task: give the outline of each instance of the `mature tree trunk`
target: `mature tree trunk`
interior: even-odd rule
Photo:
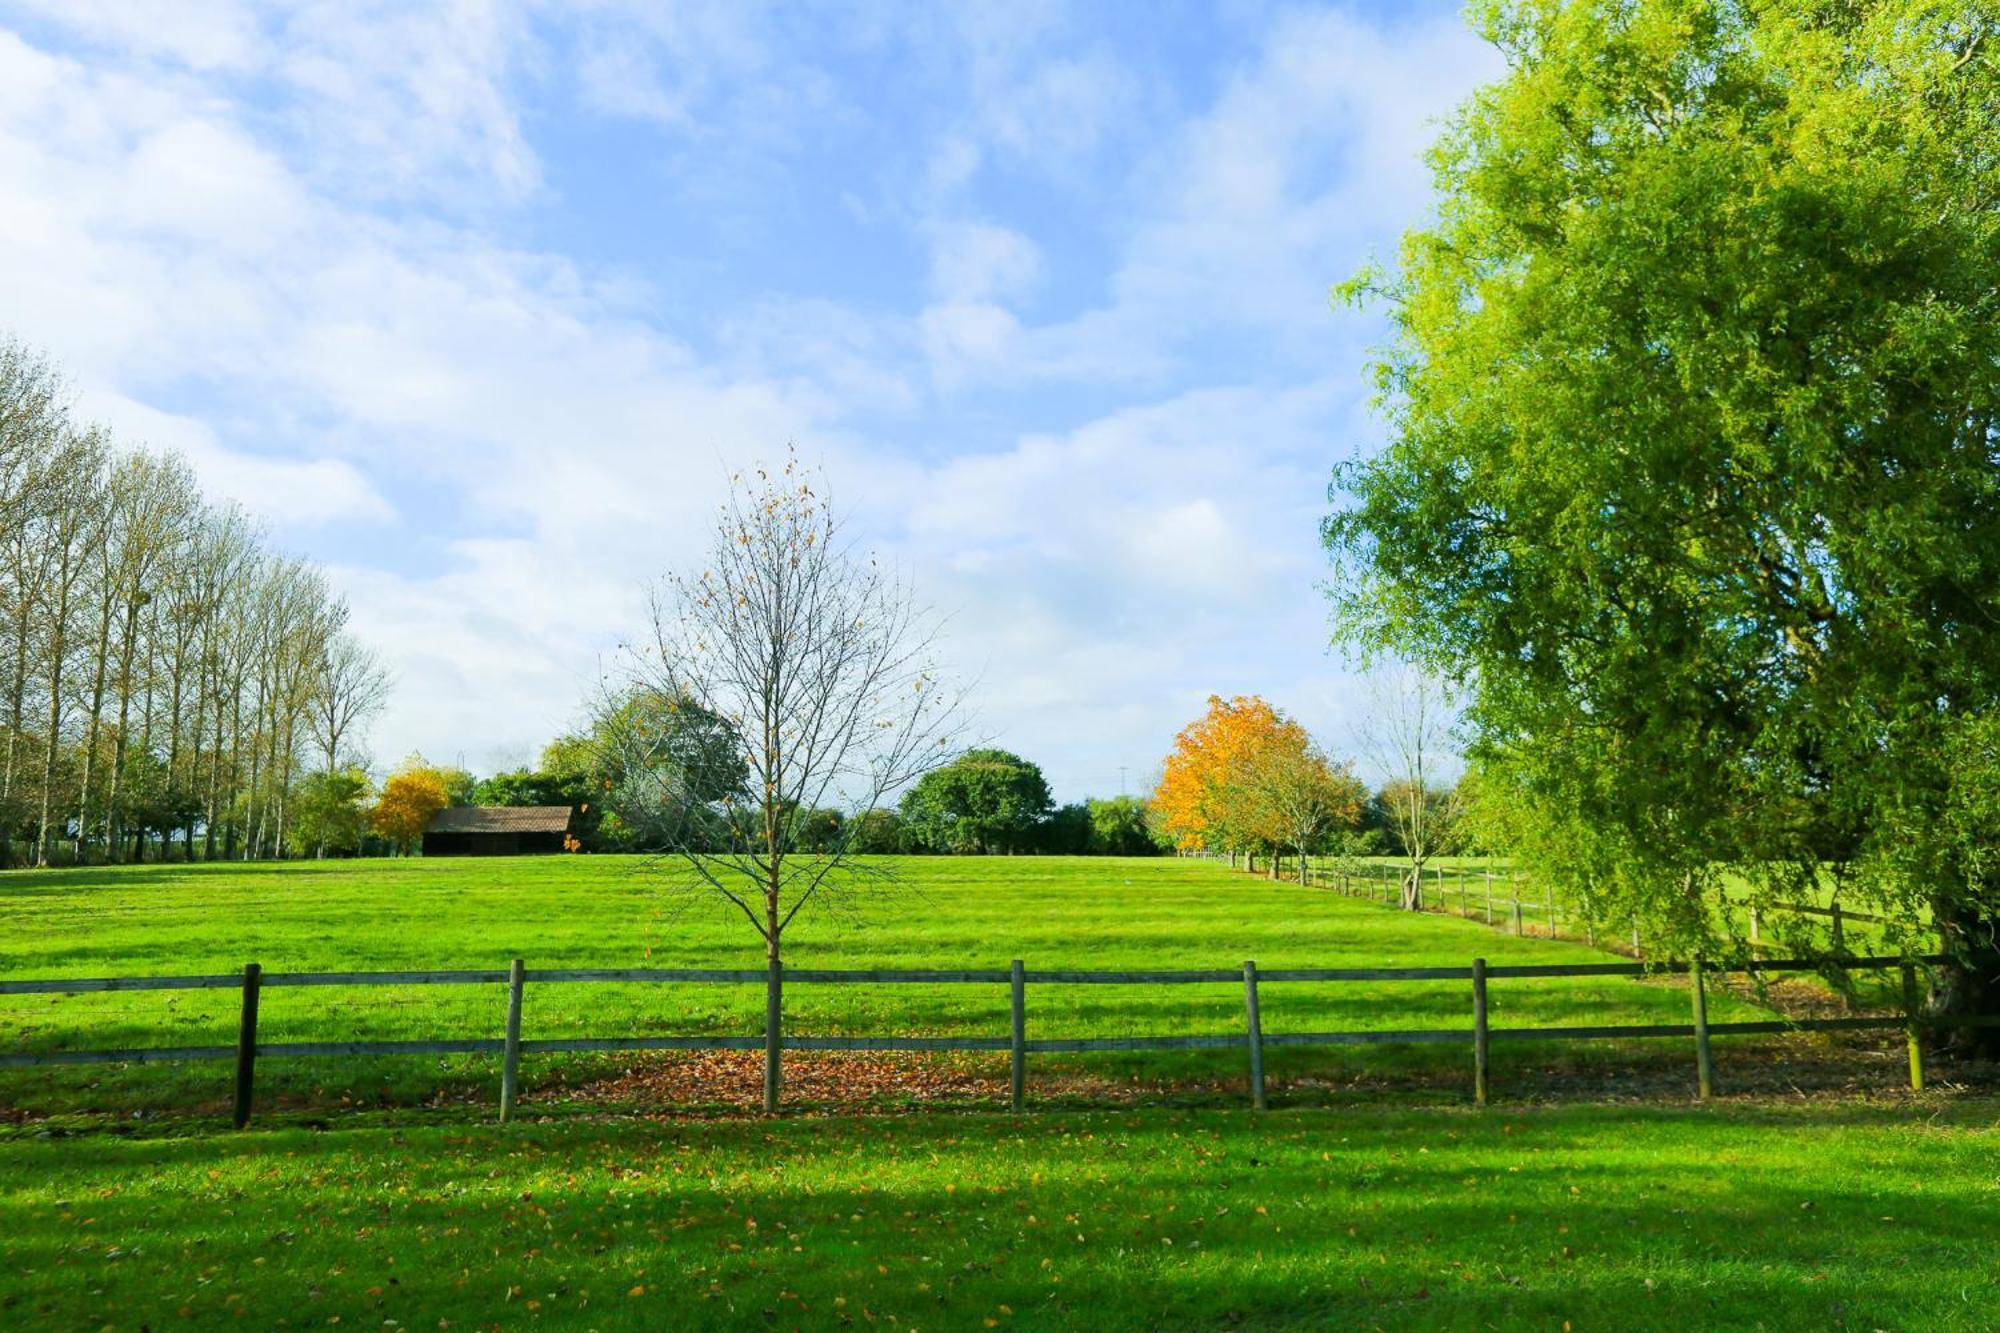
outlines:
[[[1927,1011],[1932,1018],[1959,1020],[2000,1020],[2000,916],[1983,914],[1952,897],[1941,895],[1933,903],[1934,918],[1947,962],[1930,995]],[[1939,1048],[1966,1057],[2000,1058],[2000,1027],[1939,1027]]]

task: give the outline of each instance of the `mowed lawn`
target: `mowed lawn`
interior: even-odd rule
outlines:
[[[0,1325],[10,1329],[332,1328],[479,1329],[881,1328],[1884,1329],[1991,1329],[2000,1296],[2000,1105],[1965,1099],[1927,1114],[1833,1102],[1762,1108],[1573,1107],[1505,1110],[1163,1110],[728,1120],[571,1120],[505,1127],[428,1121],[176,1137],[0,1137]]]
[[[1495,1045],[1499,1106],[1465,1107],[1468,1055],[1460,1046],[1272,1050],[1274,1111],[1246,1109],[1240,1051],[1034,1057],[1028,1113],[826,1114],[672,1116],[673,1107],[577,1095],[576,1086],[661,1056],[534,1057],[523,1122],[493,1124],[494,1061],[476,1057],[260,1061],[258,1119],[242,1134],[221,1127],[229,1062],[0,1071],[0,1328],[1261,1328],[1987,1328],[2000,1293],[2000,1102],[1952,1093],[1693,1107],[1686,1042]],[[0,877],[0,976],[52,976],[374,969],[672,965],[758,967],[761,950],[747,926],[698,902],[683,909],[640,861],[588,858],[133,869]],[[1603,955],[1178,860],[913,860],[899,892],[801,923],[790,943],[794,966],[1135,968],[1442,965],[1602,959]],[[0,997],[0,1048],[228,1044],[236,996],[218,991]],[[502,988],[484,986],[268,990],[265,1040],[496,1035]],[[529,987],[529,1036],[757,1032],[756,987],[548,984]],[[1242,1031],[1242,986],[1049,986],[1029,990],[1031,1036]],[[792,1029],[812,1033],[1005,1033],[1002,986],[798,986],[789,993]],[[1470,1026],[1464,982],[1267,985],[1267,1031]],[[1495,1023],[1686,1022],[1688,992],[1673,982],[1590,979],[1495,982]],[[1651,1073],[1649,1104],[1524,1106],[1568,1064]],[[1168,1105],[1074,1110],[1064,1077],[1209,1089]],[[1717,996],[1716,1017],[1752,1012],[1748,1000]],[[1724,1084],[1743,1042],[1721,1042]]]
[[[229,973],[254,960],[268,971],[503,968],[517,954],[531,967],[761,967],[761,941],[732,908],[678,892],[682,871],[633,858],[567,857],[139,867],[0,875],[0,978]],[[1407,967],[1604,960],[1585,946],[1512,937],[1475,922],[1396,910],[1187,859],[908,858],[896,862],[897,885],[800,918],[786,940],[792,967],[1004,968],[1015,957],[1035,968],[1099,969],[1374,966]],[[231,990],[0,997],[0,1049],[37,1051],[233,1043],[236,996]],[[264,1042],[496,1037],[503,1026],[504,988],[485,986],[268,989],[259,1033]],[[762,995],[756,986],[547,984],[528,987],[527,1037],[611,1037],[638,1034],[754,1034],[761,1030]],[[787,1026],[797,1034],[1005,1035],[1008,1019],[1004,985],[793,985],[787,992]],[[1031,1038],[1242,1032],[1242,985],[1032,986],[1028,1006]],[[493,1096],[493,1061],[482,1056],[262,1061],[257,1078],[267,1105],[297,1108]],[[227,1063],[0,1070],[0,1109],[24,1112],[211,1109],[227,1090]],[[1267,984],[1262,997],[1266,1032],[1470,1027],[1467,982],[1408,983]],[[1494,982],[1495,1026],[1689,1021],[1684,984],[1596,978]],[[1463,1071],[1468,1053],[1456,1046],[1271,1050],[1276,1095],[1370,1070]],[[1220,1083],[1244,1077],[1241,1051],[1036,1057],[1036,1079],[1071,1071]],[[1502,1087],[1515,1067],[1612,1060],[1691,1062],[1676,1042],[1609,1047],[1510,1042],[1494,1048]],[[539,1055],[523,1067],[530,1099],[629,1062],[627,1057]],[[1748,1002],[1717,994],[1712,1018],[1754,1016]]]

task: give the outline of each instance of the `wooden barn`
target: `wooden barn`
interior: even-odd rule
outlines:
[[[422,851],[425,856],[486,856],[561,853],[571,832],[574,813],[570,806],[525,806],[521,807],[454,807],[441,810],[431,821],[422,838]]]

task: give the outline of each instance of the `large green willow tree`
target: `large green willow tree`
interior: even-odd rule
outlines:
[[[1384,297],[1397,334],[1377,369],[1392,432],[1386,449],[1338,476],[1326,536],[1336,561],[1337,622],[1352,641],[1414,657],[1467,683],[1476,752],[1532,814],[1529,851],[1608,919],[1638,918],[1667,947],[1719,949],[1710,908],[1725,868],[1780,896],[1831,870],[1914,918],[1929,908],[1955,961],[1932,1000],[1943,1011],[2000,1012],[2000,272],[2000,37],[1991,0],[1787,0],[1543,2],[1476,5],[1473,19],[1507,57],[1507,75],[1468,103],[1434,150],[1438,219],[1405,239],[1397,273],[1358,279],[1349,295]]]

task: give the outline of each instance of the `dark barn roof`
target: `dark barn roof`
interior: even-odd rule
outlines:
[[[466,834],[565,833],[570,830],[573,809],[568,806],[535,806],[531,807],[452,807],[439,811],[433,818],[426,831],[432,834]]]

